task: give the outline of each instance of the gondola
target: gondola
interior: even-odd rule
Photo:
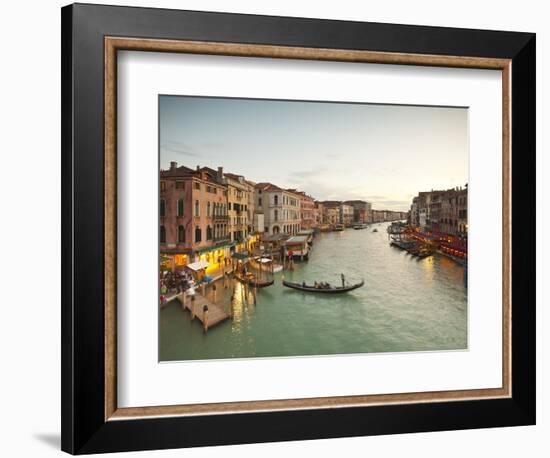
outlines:
[[[274,280],[269,280],[257,279],[257,278],[253,276],[248,278],[243,276],[243,275],[235,273],[235,278],[242,283],[247,285],[253,287],[261,288],[271,286],[274,282]]]
[[[344,293],[362,287],[364,284],[364,279],[359,283],[352,285],[341,287],[343,286],[324,288],[307,285],[285,281],[283,279],[283,285],[290,288],[303,291],[310,292],[334,294],[335,293]]]

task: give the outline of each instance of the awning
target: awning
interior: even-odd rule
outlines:
[[[210,265],[211,264],[206,261],[198,261],[187,265],[186,267],[187,267],[192,270],[197,271],[204,269],[205,269],[210,266]]]
[[[232,257],[236,259],[245,260],[243,259],[248,259],[249,255],[248,252],[240,253],[236,252],[232,254]]]
[[[195,252],[200,255],[205,254],[211,252],[231,246],[232,245],[226,242],[221,242],[217,244],[209,247],[200,249]]]
[[[305,236],[294,236],[287,240],[285,244],[287,245],[296,244],[302,244],[306,242],[307,241],[307,237]]]

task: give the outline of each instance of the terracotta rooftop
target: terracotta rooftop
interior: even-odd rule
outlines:
[[[178,166],[180,167],[171,168],[167,170],[161,170],[160,172],[160,176],[164,178],[175,177],[186,177],[193,176],[195,172],[195,170],[189,168],[184,166]]]
[[[224,176],[235,180],[239,180],[240,178],[244,178],[242,175],[238,175],[236,174],[224,172]]]
[[[326,200],[328,201],[322,201],[320,202],[323,206],[330,207],[340,206],[343,203],[340,201],[332,201]]]
[[[262,190],[263,191],[272,191],[270,192],[277,191],[283,191],[283,189],[271,183],[267,182],[264,182],[260,183],[256,183],[255,187]]]

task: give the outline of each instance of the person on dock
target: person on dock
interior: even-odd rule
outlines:
[[[343,273],[341,275],[342,284],[342,288],[346,287],[345,286],[345,277]]]

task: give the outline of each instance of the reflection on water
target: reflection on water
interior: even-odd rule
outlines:
[[[275,274],[275,285],[257,291],[255,306],[253,293],[238,282],[224,288],[220,282],[216,292],[207,292],[210,299],[222,304],[229,313],[232,294],[234,319],[211,328],[205,336],[198,322],[191,322],[187,313],[175,301],[160,311],[160,360],[172,360],[336,354],[374,352],[461,349],[467,348],[467,292],[463,280],[463,267],[449,259],[438,255],[423,259],[413,257],[395,247],[390,247],[384,225],[379,225],[379,232],[374,233],[369,229],[317,234],[309,262],[296,263],[296,269]],[[299,282],[327,281],[339,285],[341,272],[350,284],[365,279],[365,286],[347,294],[333,295],[310,294],[282,287],[281,278]]]

